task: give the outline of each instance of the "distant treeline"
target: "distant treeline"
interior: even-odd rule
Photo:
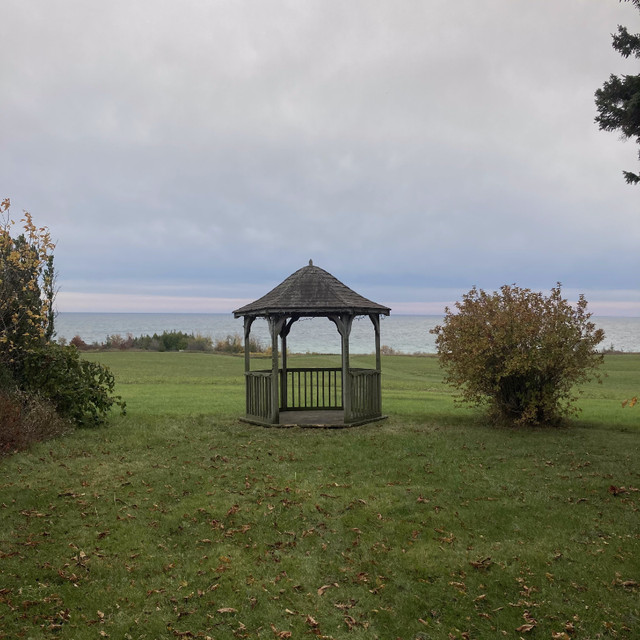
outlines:
[[[145,335],[135,337],[130,333],[125,337],[119,334],[107,335],[103,343],[95,342],[88,344],[78,335],[74,336],[68,343],[82,351],[99,350],[137,350],[165,352],[170,351],[215,352],[219,353],[238,354],[244,352],[244,344],[240,335],[236,334],[227,336],[214,342],[211,337],[193,333],[189,334],[181,331],[165,331],[161,334]],[[265,353],[269,350],[263,346],[259,340],[251,338],[249,344],[252,353]],[[66,340],[62,338],[57,341],[62,344],[66,344]]]

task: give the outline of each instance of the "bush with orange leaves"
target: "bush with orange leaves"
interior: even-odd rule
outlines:
[[[559,282],[548,296],[515,286],[503,286],[500,291],[489,294],[474,287],[455,306],[455,311],[447,308],[444,323],[434,328],[440,362],[446,373],[446,381],[456,387],[463,401],[489,407],[492,418],[517,425],[556,424],[564,417],[576,413],[576,385],[599,375],[597,370],[603,360],[603,354],[595,350],[604,338],[604,332],[591,321],[583,295],[574,306],[563,298]]]

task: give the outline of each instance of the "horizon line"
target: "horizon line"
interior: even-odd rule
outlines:
[[[221,297],[182,297],[176,296],[121,294],[105,293],[91,294],[76,292],[60,292],[57,297],[56,311],[60,313],[126,313],[173,314],[228,314],[250,302],[252,299]],[[444,316],[446,307],[453,308],[456,301],[397,301],[384,303],[391,309],[392,315]],[[640,317],[640,301],[618,300],[597,300],[588,303],[588,310],[592,315],[600,317],[625,317],[636,318]]]

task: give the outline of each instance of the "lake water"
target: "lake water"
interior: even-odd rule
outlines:
[[[234,319],[232,314],[180,314],[134,313],[59,313],[56,320],[56,337],[69,340],[78,335],[87,343],[102,343],[108,335],[135,336],[160,334],[164,331],[181,331],[210,337],[214,340],[223,339],[228,335],[243,334],[243,321]],[[443,321],[442,316],[393,315],[381,318],[381,344],[403,353],[436,353],[435,337],[428,331]],[[326,318],[300,319],[294,324],[288,339],[289,351],[295,353],[340,353],[340,338],[334,324]],[[627,352],[640,352],[640,318],[594,317],[594,323],[605,331],[606,337],[600,348],[609,348],[613,345],[616,350]],[[373,326],[368,317],[354,320],[350,341],[350,349],[353,354],[372,353],[375,348]],[[270,345],[267,321],[257,318],[252,327],[251,336],[256,338],[265,346]]]

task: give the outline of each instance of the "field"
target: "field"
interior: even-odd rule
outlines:
[[[640,406],[622,408],[622,401],[640,392],[640,355],[607,356],[605,383],[585,385],[581,415],[565,428],[518,430],[488,426],[481,413],[456,406],[433,357],[383,357],[383,405],[388,421],[345,430],[266,429],[238,422],[243,406],[242,358],[206,354],[122,352],[91,355],[113,369],[129,411],[125,417],[114,416],[109,427],[80,431],[0,460],[0,638],[128,639],[189,638],[481,639],[486,638],[638,638],[640,633]],[[331,366],[338,357],[294,356],[290,366]],[[354,366],[367,365],[368,357],[355,357]]]

